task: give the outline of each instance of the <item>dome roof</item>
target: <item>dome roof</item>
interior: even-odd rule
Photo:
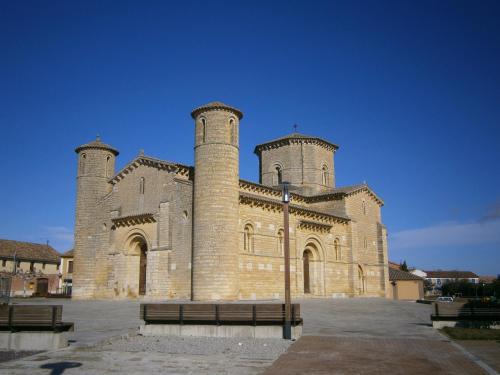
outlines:
[[[112,152],[116,157],[119,153],[118,150],[107,144],[101,142],[101,140],[99,136],[97,136],[95,140],[89,143],[81,145],[75,149],[75,152],[78,153],[83,150],[88,149],[99,149],[106,150]]]
[[[240,120],[243,116],[243,113],[238,109],[230,106],[218,101],[215,101],[201,106],[197,108],[192,111],[191,115],[194,119],[200,113],[207,110],[226,110],[232,112],[237,115]]]

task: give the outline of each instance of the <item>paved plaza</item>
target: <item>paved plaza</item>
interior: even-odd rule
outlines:
[[[295,343],[273,339],[237,339],[182,337],[143,337],[136,334],[139,324],[139,301],[95,301],[39,300],[35,303],[59,303],[64,305],[63,316],[65,321],[75,322],[76,330],[68,334],[72,345],[67,349],[44,353],[0,364],[0,374],[137,374],[152,373],[175,374],[322,374],[418,374],[422,373],[445,374],[495,374],[495,362],[476,354],[487,351],[490,358],[500,357],[499,345],[488,345],[474,354],[451,342],[431,327],[429,316],[432,308],[428,305],[374,298],[364,299],[314,299],[300,300],[304,322],[304,336]]]

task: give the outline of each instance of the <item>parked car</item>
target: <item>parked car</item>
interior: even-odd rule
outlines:
[[[453,297],[440,296],[442,297],[438,297],[436,301],[438,302],[445,303],[452,303],[454,301]]]

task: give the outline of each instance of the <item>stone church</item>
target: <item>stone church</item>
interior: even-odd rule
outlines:
[[[366,183],[336,188],[334,158],[338,146],[321,138],[295,133],[257,145],[254,152],[259,159],[259,183],[239,179],[239,128],[243,115],[240,110],[219,102],[213,102],[195,109],[191,114],[194,120],[195,166],[189,166],[140,154],[116,173],[115,164],[119,151],[99,139],[76,148],[78,159],[73,285],[73,299],[142,297],[166,300],[235,300],[276,299],[284,297],[284,235],[280,183],[285,180],[295,186],[290,203],[290,245],[292,297],[316,296],[329,298],[363,296],[385,296],[389,288],[386,229],[381,220],[382,201]]]

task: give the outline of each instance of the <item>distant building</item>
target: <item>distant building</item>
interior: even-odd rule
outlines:
[[[418,269],[417,269],[410,270],[410,274],[411,272],[412,274],[422,278],[425,279],[427,276],[426,272]]]
[[[47,244],[40,244],[10,240],[0,239],[0,275],[3,277],[12,277],[11,288],[11,296],[30,296],[35,293],[42,296],[48,293],[56,293],[59,283],[59,273],[60,255],[56,250]]]
[[[393,262],[389,262],[389,280],[392,287],[389,291],[389,298],[392,298],[396,300],[413,300],[422,299],[424,295],[424,287],[423,289],[424,279],[411,273],[400,270],[400,266]]]
[[[440,289],[442,285],[448,282],[463,281],[467,281],[474,284],[479,284],[479,276],[471,271],[458,271],[454,270],[450,271],[436,270],[438,271],[424,271],[426,274],[426,280],[429,280],[431,282],[433,289]]]
[[[484,276],[479,276],[479,281],[480,283],[489,284],[493,282],[498,279],[500,279],[500,275],[495,276],[491,275],[482,275]]]
[[[71,294],[72,287],[73,267],[73,249],[61,255],[61,265],[60,269],[61,273],[60,284],[61,293],[66,294]]]

